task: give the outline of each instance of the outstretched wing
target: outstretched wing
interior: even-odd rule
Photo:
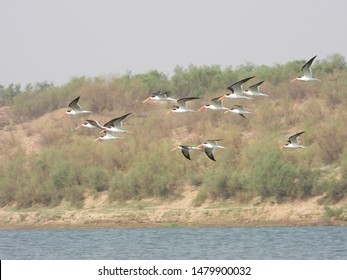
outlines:
[[[190,153],[190,152],[189,148],[183,148],[182,146],[181,152],[182,150],[182,154],[188,159],[191,160]]]
[[[207,148],[206,146],[205,151],[206,154],[211,160],[216,161],[214,157],[213,152],[214,148]]]
[[[168,98],[170,94],[170,92],[168,91],[163,92],[159,91],[158,93],[157,91],[157,95],[161,98]]]
[[[86,124],[88,121],[91,125],[100,129],[104,129],[105,128],[101,126],[97,121],[93,120],[86,120]]]
[[[177,101],[181,108],[186,108],[186,102],[192,100],[201,99],[198,97],[184,97],[186,98],[181,98],[177,100]]]
[[[217,141],[221,141],[223,139],[215,139],[213,140],[207,140],[207,144],[208,143],[213,146],[217,146],[217,144],[218,146]]]
[[[313,62],[316,57],[315,55],[313,58],[312,58],[304,64],[301,70],[305,71],[304,72],[304,75],[308,77],[312,77],[312,73],[311,66]]]
[[[240,111],[245,111],[245,107],[242,105],[233,105]]]
[[[211,102],[215,105],[218,106],[222,106],[222,98],[221,100],[222,96],[220,96],[212,99],[211,98]]]
[[[74,99],[74,100],[70,102],[68,106],[74,110],[77,111],[82,111],[82,110],[79,104],[78,103],[78,102],[80,98],[80,96],[78,96],[78,97]]]
[[[249,80],[255,77],[256,76],[251,76],[253,77],[249,77],[239,81],[233,84],[226,89],[228,89],[232,91],[232,93],[240,94],[241,96],[242,92],[242,85],[248,81]]]
[[[109,127],[107,128],[114,127],[121,129],[122,127],[122,123],[125,118],[132,113],[127,113],[129,114],[126,114],[120,117],[116,118],[115,118],[104,124],[104,127]]]
[[[249,90],[253,92],[259,92],[259,86],[265,81],[261,81],[261,82],[255,84],[249,87]]]
[[[302,132],[297,133],[289,137],[288,142],[293,144],[297,144],[297,140],[299,136],[305,132],[306,131],[302,131]]]

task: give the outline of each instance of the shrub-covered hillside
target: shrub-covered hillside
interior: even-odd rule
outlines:
[[[108,192],[109,201],[162,197],[179,196],[183,185],[200,187],[195,202],[197,206],[207,198],[247,201],[255,197],[282,201],[305,198],[326,193],[325,200],[333,203],[345,197],[347,188],[347,109],[347,66],[344,58],[337,54],[314,62],[313,73],[322,82],[290,82],[300,73],[304,60],[290,62],[284,65],[258,66],[250,64],[224,69],[217,65],[198,67],[192,65],[187,68],[177,67],[172,78],[156,71],[138,75],[127,75],[110,78],[75,78],[65,85],[58,87],[45,82],[34,85],[0,87],[1,120],[0,141],[0,206],[15,204],[19,208],[37,205],[56,206],[64,199],[76,206],[82,206],[85,196]],[[208,110],[183,114],[167,113],[176,102],[143,102],[154,90],[170,91],[174,98],[196,96],[202,99],[188,102],[189,108],[197,109],[206,104],[213,98],[229,92],[226,88],[235,82],[251,76],[257,76],[245,84],[244,88],[264,80],[260,89],[270,97],[255,97],[251,100],[224,100],[224,106],[231,107],[236,104],[244,105],[254,113],[243,118],[238,115]],[[93,119],[102,123],[131,112],[124,122],[124,128],[132,132],[120,135],[121,139],[102,142],[93,140],[100,135],[98,129],[74,128],[86,119]],[[179,150],[171,151],[178,144],[197,145],[208,139],[222,139],[219,143],[227,148],[213,151],[217,162],[211,161],[202,151],[191,151],[192,160],[186,160]],[[71,100],[80,95],[79,103],[84,109],[94,111],[90,115],[60,117]],[[289,136],[300,131],[307,131],[299,137],[307,149],[280,149]]]

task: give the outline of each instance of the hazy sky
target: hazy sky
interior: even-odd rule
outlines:
[[[0,0],[0,84],[19,83],[23,84],[47,81],[59,85],[66,83],[73,77],[80,76],[94,77],[124,74],[128,71],[135,73],[144,73],[151,70],[156,70],[171,75],[176,66],[187,67],[190,63],[198,66],[207,65],[236,66],[249,62],[259,65],[272,65],[300,59],[305,60],[317,55],[317,59],[323,59],[336,52],[347,58],[347,0],[292,0],[288,1],[266,0],[127,0]]]

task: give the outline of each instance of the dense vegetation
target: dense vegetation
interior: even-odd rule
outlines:
[[[108,78],[75,78],[65,85],[58,87],[45,82],[26,86],[23,90],[20,85],[0,86],[0,104],[10,107],[11,122],[1,120],[0,201],[1,206],[13,204],[20,208],[36,205],[54,206],[60,204],[63,199],[78,207],[82,206],[86,195],[97,195],[107,192],[110,201],[121,201],[151,197],[178,197],[183,186],[188,185],[200,187],[194,204],[199,205],[207,198],[216,199],[228,199],[248,202],[255,197],[281,202],[286,200],[301,199],[325,193],[325,202],[335,202],[345,197],[347,189],[347,109],[347,66],[343,57],[337,54],[313,63],[314,75],[323,82],[302,83],[289,81],[300,73],[304,60],[290,62],[284,65],[267,66],[245,65],[223,69],[219,66],[190,66],[186,69],[177,66],[172,77],[153,71],[139,75],[128,74],[123,76]],[[261,91],[271,96],[242,101],[225,101],[224,105],[230,107],[235,104],[249,105],[255,114],[243,119],[237,115],[208,111],[185,114],[166,114],[173,104],[142,104],[152,91],[170,90],[174,97],[198,96],[203,100],[193,101],[188,105],[197,108],[208,103],[210,99],[228,92],[226,88],[233,82],[253,75],[257,76],[244,87],[265,79]],[[80,103],[84,108],[95,112],[87,118],[98,120],[102,123],[126,113],[133,113],[125,121],[126,129],[132,132],[115,141],[105,142],[93,142],[99,131],[91,129],[73,130],[85,117],[59,117],[69,102],[77,96],[81,96]],[[227,149],[215,151],[216,162],[211,161],[201,151],[192,152],[192,161],[185,159],[179,151],[171,152],[172,148],[179,144],[197,145],[206,139],[219,139]],[[290,150],[280,149],[290,135],[302,130],[307,132],[300,137],[308,149]],[[39,149],[32,149],[22,138],[39,137]],[[18,136],[19,127],[25,131],[24,135]]]

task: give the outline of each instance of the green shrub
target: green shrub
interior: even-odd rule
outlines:
[[[64,194],[64,198],[71,203],[71,205],[78,208],[82,208],[84,203],[84,194],[85,190],[83,186],[77,185],[73,185],[66,188],[65,187]]]
[[[200,187],[196,196],[193,200],[193,205],[194,207],[198,207],[202,205],[206,200],[208,197],[208,193],[205,187],[201,187],[201,189]]]
[[[304,166],[296,166],[286,159],[282,151],[278,149],[274,150],[264,151],[255,159],[250,168],[249,179],[249,184],[256,192],[258,194],[264,198],[274,197],[280,202],[288,199],[303,198],[311,195],[315,183],[316,175]]]
[[[108,189],[110,177],[106,169],[101,166],[90,166],[85,168],[82,171],[82,184],[90,187],[94,190],[98,192],[106,191]]]

